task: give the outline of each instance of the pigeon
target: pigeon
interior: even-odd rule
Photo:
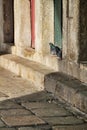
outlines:
[[[53,43],[49,43],[50,47],[50,53],[53,55],[57,55],[61,60],[62,58],[62,49],[60,49],[57,45],[56,47]]]

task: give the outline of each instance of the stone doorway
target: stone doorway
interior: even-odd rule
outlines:
[[[0,54],[4,54],[12,52],[11,51],[11,46],[15,45],[14,44],[14,0],[1,0],[0,3]]]

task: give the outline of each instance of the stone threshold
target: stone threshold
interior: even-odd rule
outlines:
[[[45,75],[49,74],[50,73],[54,72],[56,71],[50,68],[45,65],[43,65],[37,62],[23,58],[15,55],[9,54],[8,55],[4,55],[0,56],[0,62],[1,60],[0,65],[0,66],[10,71],[23,78],[29,81],[30,81],[35,84],[36,88],[39,90],[43,90],[44,88],[44,79]]]
[[[53,94],[56,99],[60,99],[59,98],[66,102],[67,103],[78,109],[84,113],[86,113],[87,115],[87,85],[82,83],[82,82],[77,79],[72,77],[69,75],[63,73],[55,72],[57,73],[52,73],[45,76],[45,89],[49,92],[53,93]]]

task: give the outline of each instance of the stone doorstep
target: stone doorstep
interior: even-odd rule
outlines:
[[[72,77],[62,73],[51,73],[53,74],[49,74],[45,76],[45,89],[49,92],[53,93],[55,98],[59,98],[63,100],[77,108],[81,110],[80,111],[87,113],[87,86],[83,84],[78,80]]]
[[[51,73],[55,71],[51,69],[48,69],[50,68],[46,66],[36,62],[25,59],[21,57],[10,54],[6,55],[4,55],[0,56],[0,66],[11,71],[16,74],[24,78],[25,79],[29,80],[35,83],[37,88],[38,85],[38,89],[43,90],[44,88],[44,79],[45,75],[48,75],[46,74]]]

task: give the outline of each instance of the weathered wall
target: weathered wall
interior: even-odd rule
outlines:
[[[79,20],[79,0],[72,0],[74,1],[69,0],[69,3],[68,3],[64,1],[63,4],[64,2],[63,7],[64,5],[63,10],[64,14],[63,15],[63,28],[64,26],[63,31],[63,38],[64,36],[63,43],[63,49],[64,55],[63,53],[64,58],[65,58],[73,62],[78,62],[79,50],[79,45],[78,36]]]
[[[0,49],[1,47],[1,46],[3,42],[3,0],[0,0]]]
[[[42,36],[43,50],[45,53],[49,53],[49,44],[50,42],[54,43],[54,4],[53,0],[43,0],[42,7],[43,5],[43,10],[42,17],[43,15],[42,20]]]
[[[80,52],[79,56],[79,60],[81,61],[85,61],[86,60],[87,62],[87,1],[85,0],[80,0],[80,7],[79,8],[80,12],[80,16],[79,19],[80,17],[79,22],[79,39],[80,49],[79,54]]]
[[[62,32],[63,37],[62,42],[62,49],[63,53],[62,54],[64,59],[68,58],[67,57],[67,53],[68,39],[68,34],[67,36],[68,32],[67,30],[68,28],[68,24],[67,26],[68,21],[67,16],[67,0],[63,0],[63,2],[61,3],[63,3],[62,7],[63,13],[63,21],[62,30],[63,34]]]
[[[30,1],[28,0],[14,0],[14,22],[15,26],[14,24],[15,30],[15,45],[21,47],[27,48],[27,47],[31,46],[31,32],[30,17]]]
[[[63,46],[63,60],[58,60],[58,58],[51,55],[50,55],[49,51],[49,47],[48,43],[50,42],[54,42],[54,8],[53,1],[55,0],[35,0],[35,51],[31,49],[30,51],[25,49],[27,47],[30,45],[30,41],[27,40],[31,40],[31,36],[29,34],[30,28],[30,15],[28,14],[29,8],[29,1],[27,0],[15,0],[15,7],[15,41],[16,47],[13,48],[14,55],[15,54],[16,54],[25,58],[28,59],[36,61],[46,65],[53,69],[58,70],[56,71],[61,71],[64,73],[66,73],[80,79],[82,78],[82,82],[83,80],[82,76],[83,74],[83,69],[80,70],[80,66],[78,62],[79,56],[84,55],[82,53],[86,46],[87,46],[86,41],[86,35],[87,32],[84,27],[80,28],[79,29],[79,24],[83,26],[83,23],[87,24],[86,23],[86,18],[82,19],[81,14],[85,14],[86,12],[86,8],[85,11],[82,11],[86,5],[80,7],[80,3],[81,4],[85,2],[85,0],[63,0]],[[84,40],[84,35],[81,35],[84,34],[85,34],[85,38]],[[80,42],[81,38],[82,38],[82,42]],[[85,74],[84,73],[85,77],[87,77]],[[83,44],[84,42],[84,46],[83,48]],[[81,32],[84,32],[82,34],[81,33]],[[28,9],[27,10],[27,11],[24,10]],[[66,2],[68,1],[69,3]],[[80,21],[79,19],[80,17]],[[80,39],[79,37],[80,35]],[[80,55],[79,54],[80,51]]]
[[[35,39],[36,37],[35,42],[35,49],[37,52],[44,53],[48,53],[49,51],[49,42],[54,42],[54,36],[53,38],[54,34],[54,14],[53,10],[54,12],[53,0],[35,0]]]

